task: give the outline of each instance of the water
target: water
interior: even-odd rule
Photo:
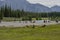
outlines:
[[[51,21],[46,23],[42,22],[45,20],[36,20],[35,23],[31,23],[30,21],[25,22],[27,21],[20,21],[22,22],[18,21],[8,22],[3,22],[3,20],[0,24],[0,26],[12,27],[22,27],[28,25],[45,25],[43,24],[47,25],[54,24],[58,24],[54,21]],[[59,22],[60,24],[60,21]]]

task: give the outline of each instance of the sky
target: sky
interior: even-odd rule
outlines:
[[[59,5],[60,7],[60,0],[28,0],[26,1],[30,1],[29,2],[34,4],[39,3],[46,6],[51,7],[57,5]]]
[[[34,4],[38,3],[44,5],[48,7],[53,7],[51,6],[59,5],[60,7],[60,0],[26,0],[29,1],[29,2]],[[4,0],[0,0],[1,1],[6,1]]]

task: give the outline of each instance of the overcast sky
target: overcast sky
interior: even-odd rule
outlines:
[[[29,1],[31,3],[35,3],[33,4],[38,3],[39,3],[44,5],[50,7],[57,5],[59,5],[60,7],[60,0],[26,0]]]

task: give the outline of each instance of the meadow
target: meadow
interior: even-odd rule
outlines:
[[[14,20],[18,21],[22,21],[22,18],[18,18],[8,17],[3,17],[2,21],[14,21]],[[49,20],[51,19],[45,18],[38,18],[38,20]],[[32,18],[32,20],[36,20],[36,18]]]
[[[57,25],[49,25],[45,27],[37,26],[34,27],[36,28],[32,28],[32,26],[29,26],[29,28],[25,27],[20,28],[22,27],[0,27],[0,40],[60,40],[60,24],[55,24]]]

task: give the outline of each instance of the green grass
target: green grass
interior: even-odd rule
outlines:
[[[18,28],[20,27],[15,28],[11,27],[12,28],[4,27],[0,27],[0,40],[60,40],[60,25],[58,23],[57,25],[53,25],[47,26],[44,28],[36,26],[36,28],[34,28],[34,29],[30,27],[31,28],[25,28],[27,27],[23,28]]]
[[[3,21],[14,21],[15,20],[20,21],[22,19],[18,18],[9,17],[5,17],[4,16]]]
[[[22,19],[23,18],[19,18],[7,17],[3,17],[3,20],[1,21],[12,21],[16,20],[17,21],[21,21]],[[36,20],[36,18],[32,18],[32,20]]]
[[[2,21],[12,21],[16,20],[17,21],[21,21],[22,19],[23,18],[19,18],[7,17],[3,17]],[[49,18],[42,18],[42,20],[47,20]],[[36,20],[36,18],[32,18],[32,20]]]
[[[9,17],[3,17],[2,21],[12,21],[16,20],[17,21],[21,21],[22,19],[23,18],[19,18]],[[50,18],[40,18],[43,20],[49,20],[47,19],[53,20],[57,20],[53,18],[52,19]],[[32,18],[32,20],[36,20],[36,18]],[[60,20],[60,17],[57,18]],[[39,17],[38,19],[40,19]]]

